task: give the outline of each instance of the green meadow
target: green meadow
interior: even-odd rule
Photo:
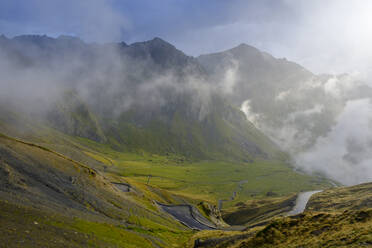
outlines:
[[[235,200],[224,203],[224,207],[232,204],[254,198],[262,198],[268,196],[282,196],[302,191],[326,188],[331,186],[330,182],[323,178],[318,176],[311,176],[294,171],[289,164],[279,160],[267,160],[259,159],[248,162],[226,161],[215,161],[211,160],[203,161],[190,161],[181,156],[173,155],[165,156],[147,153],[143,151],[135,153],[120,152],[113,150],[108,145],[98,144],[89,140],[79,138],[78,142],[91,150],[84,153],[89,156],[105,165],[108,173],[121,177],[124,179],[169,191],[170,193],[193,199],[197,201],[207,201],[216,205],[219,199],[230,199],[234,192],[236,192]]]

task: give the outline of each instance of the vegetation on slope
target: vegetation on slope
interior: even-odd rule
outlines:
[[[244,225],[249,226],[258,225],[262,225],[267,222],[274,217],[282,215],[290,211],[294,207],[296,199],[296,194],[282,197],[270,197],[262,199],[253,199],[246,202],[239,202],[232,207],[223,210],[222,214],[223,218],[228,224],[233,225]],[[272,194],[274,192],[268,192]]]
[[[146,109],[139,108],[122,113],[119,119],[115,120],[105,119],[105,125],[106,135],[109,139],[108,143],[114,149],[135,152],[142,150],[152,153],[164,155],[169,154],[176,154],[192,160],[200,160],[204,159],[215,160],[229,160],[248,161],[258,158],[284,160],[288,157],[281,150],[252,124],[247,121],[243,113],[219,97],[214,97],[208,105],[208,110],[204,110],[204,115],[200,117],[202,110],[195,111],[190,99],[186,96],[181,96],[180,98],[159,109],[152,112]]]
[[[36,209],[14,204],[8,202],[0,201],[0,227],[0,244],[7,244],[7,247],[102,247],[153,247],[152,242],[136,232],[146,233],[146,230],[134,229],[109,223],[89,221],[77,218],[73,218],[53,212],[41,211]],[[173,242],[182,236],[174,237],[173,240],[165,240]]]
[[[124,43],[99,45],[89,45],[77,39],[52,38],[44,36],[20,36],[13,39],[1,39],[0,50],[7,54],[6,65],[13,70],[13,74],[22,76],[24,67],[48,81],[47,85],[40,86],[26,77],[5,79],[11,84],[14,79],[18,85],[31,84],[48,89],[60,89],[50,95],[23,99],[16,94],[3,100],[0,107],[8,107],[19,114],[36,112],[35,119],[64,133],[109,144],[114,149],[121,151],[137,152],[141,150],[162,155],[169,153],[180,155],[195,160],[232,160],[247,161],[257,158],[274,159],[286,159],[286,155],[269,139],[251,124],[236,106],[232,106],[221,93],[207,82],[207,74],[197,60],[186,55],[170,44],[158,38],[145,42],[139,42],[128,46]],[[18,108],[9,107],[13,102]],[[24,64],[22,60],[31,61]],[[41,101],[43,106],[37,105]]]
[[[327,190],[319,193],[313,196],[309,201],[306,207],[306,211],[338,211],[359,210],[367,208],[372,208],[372,183],[367,183],[349,187],[341,187]]]
[[[56,238],[51,240],[69,245],[155,247],[182,246],[192,232],[156,207],[155,201],[170,204],[192,204],[199,207],[207,218],[223,225],[216,207],[218,201],[223,200],[226,216],[230,215],[230,220],[236,219],[233,213],[238,205],[248,208],[257,203],[260,209],[255,213],[247,213],[244,219],[247,223],[267,220],[256,218],[261,212],[268,210],[267,219],[289,206],[281,198],[299,191],[329,187],[329,183],[322,178],[299,174],[290,168],[287,155],[246,119],[244,114],[218,94],[210,90],[206,95],[199,92],[200,87],[188,87],[190,73],[199,84],[207,76],[196,60],[185,55],[169,44],[159,39],[130,45],[123,44],[89,45],[79,40],[56,39],[36,36],[27,36],[11,39],[2,39],[2,49],[10,49],[9,63],[19,68],[37,71],[54,83],[65,82],[62,88],[69,90],[47,104],[47,112],[30,117],[28,110],[38,111],[37,106],[27,106],[29,101],[13,96],[1,101],[0,131],[18,139],[0,135],[0,191],[4,237],[10,240],[22,238],[29,247],[35,244],[45,246],[48,238],[56,234]],[[10,223],[12,219],[17,220],[14,232],[4,227]],[[47,229],[45,239],[36,240],[41,231]],[[9,82],[25,80],[12,76]],[[84,99],[76,92],[83,87]],[[118,183],[128,186],[128,190],[121,190]],[[279,197],[268,201],[261,201],[269,196]],[[147,96],[156,96],[148,102]],[[279,208],[269,207],[272,202]],[[12,103],[19,107],[13,109]],[[31,217],[22,219],[22,215]],[[14,76],[19,74],[15,69]]]
[[[314,194],[311,198],[304,213],[290,217],[274,218],[267,226],[248,229],[247,231],[230,233],[226,232],[210,232],[206,231],[195,235],[189,242],[190,247],[237,247],[241,248],[256,247],[367,247],[372,245],[372,183],[358,185],[351,187],[345,187],[330,189],[320,193]]]
[[[92,141],[84,139],[79,139],[80,144],[84,144],[84,147],[88,147],[96,153],[104,155],[97,160],[106,159],[107,173],[124,177],[126,180],[130,180],[154,187],[163,189],[177,195],[192,199],[196,202],[203,200],[216,205],[218,200],[223,199],[228,200],[233,196],[233,192],[237,192],[233,200],[224,202],[223,207],[230,206],[239,202],[254,198],[265,198],[270,195],[283,196],[305,190],[309,190],[325,188],[332,186],[325,178],[296,173],[288,164],[279,160],[270,160],[258,159],[247,162],[223,161],[206,160],[202,161],[190,161],[181,156],[171,154],[167,155],[158,155],[145,152],[137,153],[131,153],[119,152],[111,149],[108,145],[102,144],[98,144]]]
[[[36,234],[40,232],[39,227],[47,228],[48,224],[52,228],[45,235],[52,235],[59,230],[68,230],[65,239],[69,239],[72,231],[79,231],[78,243],[87,240],[80,233],[87,234],[93,240],[100,240],[102,244],[108,243],[110,247],[130,245],[137,248],[140,243],[144,247],[167,247],[171,244],[180,246],[186,236],[192,234],[184,227],[169,216],[159,211],[153,204],[152,199],[147,198],[140,191],[124,193],[98,172],[82,164],[41,146],[13,139],[3,135],[0,138],[0,179],[1,184],[0,193],[2,201],[0,214],[4,216],[1,230],[9,240],[24,238],[30,241],[29,245],[48,240],[43,238],[38,241]],[[7,224],[13,218],[16,231],[12,231]],[[59,242],[64,239],[61,235],[57,235]],[[91,246],[96,246],[93,241],[88,241]],[[67,241],[67,245],[74,245],[73,238],[71,244]],[[22,231],[26,232],[25,236],[21,235]],[[32,222],[43,223],[39,225]],[[42,217],[42,212],[47,217]],[[15,211],[9,211],[15,207]]]
[[[20,207],[37,207],[49,212],[53,215],[57,212],[64,212],[66,219],[80,217],[85,224],[80,232],[93,234],[85,228],[100,220],[105,229],[110,222],[119,227],[118,232],[137,231],[140,238],[151,240],[161,239],[164,244],[181,244],[190,233],[171,218],[163,213],[159,213],[153,201],[171,204],[191,203],[203,210],[202,205],[216,205],[217,200],[231,197],[232,191],[237,191],[237,197],[231,202],[224,203],[224,207],[244,199],[266,197],[267,192],[283,195],[300,190],[327,186],[325,181],[296,173],[284,163],[279,161],[257,160],[249,162],[227,162],[205,161],[197,162],[189,161],[177,154],[159,155],[146,152],[122,152],[112,149],[109,145],[82,138],[69,136],[47,128],[43,129],[31,126],[31,131],[27,133],[27,139],[36,141],[37,144],[14,139],[3,135],[1,139],[2,157],[1,167],[6,177],[4,189],[12,188],[13,194],[2,192],[2,199],[6,199]],[[133,190],[123,196],[115,187],[109,186],[111,182],[122,182],[129,183]],[[48,190],[40,194],[33,190],[38,187],[36,181],[33,188],[28,185],[36,175]],[[27,165],[28,169],[33,170],[30,181],[23,179],[25,171],[18,172],[13,168],[22,168]],[[61,205],[72,200],[71,206],[60,211]],[[63,195],[63,203],[53,197]],[[75,224],[69,224],[67,228],[77,230]],[[93,237],[103,239],[98,231]],[[76,179],[76,184],[72,186],[70,178]],[[100,182],[96,187],[91,180]],[[54,181],[58,178],[62,179],[63,183]],[[82,170],[70,170],[73,166]],[[207,217],[212,218],[205,213],[210,211],[202,211]],[[148,175],[152,176],[147,185]],[[73,160],[65,155],[72,155]],[[27,181],[23,186],[22,179]],[[296,185],[290,182],[295,179]],[[143,232],[151,232],[143,236]],[[85,167],[87,161],[90,167]],[[68,191],[65,187],[72,187]],[[3,128],[8,126],[3,123]]]
[[[80,99],[77,92],[71,91],[66,91],[56,103],[52,111],[49,112],[47,118],[51,126],[67,134],[73,135],[81,137],[85,137],[99,142],[105,142],[106,138],[101,128],[95,115],[91,111],[87,105]]]

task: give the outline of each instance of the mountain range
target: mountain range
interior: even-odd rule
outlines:
[[[42,87],[51,88],[53,96],[40,107],[37,102],[44,96],[27,92],[27,96],[14,96],[6,102],[26,106],[24,112],[33,112],[49,126],[70,135],[74,135],[105,143],[116,149],[133,151],[141,149],[157,154],[176,153],[190,158],[211,159],[217,156],[243,160],[249,160],[255,157],[265,158],[277,156],[280,152],[279,148],[249,122],[239,108],[231,103],[207,82],[208,75],[197,59],[187,56],[168,43],[158,38],[145,42],[128,45],[124,43],[99,45],[95,44],[86,44],[76,38],[61,37],[57,39],[41,36],[20,36],[10,40],[2,38],[2,54],[8,57],[7,63],[17,75],[22,71],[36,71],[44,82]],[[28,78],[23,78],[13,84],[29,84]],[[42,70],[46,67],[50,70],[46,74]]]
[[[265,243],[251,232],[245,233],[245,228],[258,224],[262,226],[291,208],[297,192],[310,190],[329,189],[340,184],[321,174],[306,174],[296,169],[291,161],[294,156],[315,144],[316,140],[329,132],[350,100],[371,98],[372,92],[370,87],[348,75],[316,75],[297,64],[284,59],[279,59],[246,44],[219,53],[190,57],[161,38],[130,44],[124,42],[101,44],[87,43],[76,37],[62,36],[56,38],[34,35],[23,35],[12,38],[0,36],[0,187],[1,242],[21,242],[24,247],[46,246],[59,247],[184,247],[200,237],[205,242],[243,242],[241,247]],[[207,227],[221,231],[206,231],[206,236],[194,232],[160,206],[177,207]],[[237,228],[235,220],[236,213],[244,213]],[[232,230],[243,230],[237,237],[228,233]],[[213,237],[219,233],[227,238],[221,241]],[[275,226],[282,241],[283,230]],[[311,216],[306,215],[304,219],[308,226]]]

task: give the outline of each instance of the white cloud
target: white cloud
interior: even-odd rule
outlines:
[[[234,87],[238,79],[238,74],[237,72],[239,68],[239,64],[236,60],[232,60],[232,65],[225,71],[224,78],[220,86],[221,89],[223,93],[229,94],[233,93],[234,89]]]
[[[366,99],[361,99],[348,102],[343,113],[338,118],[337,123],[325,137],[320,137],[312,148],[307,151],[296,156],[296,165],[308,172],[321,172],[338,181],[349,185],[364,182],[372,181],[372,154],[370,151],[372,147],[372,106],[370,100]]]
[[[259,125],[260,121],[259,123],[260,115],[258,114],[253,112],[250,105],[250,100],[247,100],[243,102],[240,109],[241,109],[242,112],[245,113],[246,116],[249,121],[256,125]]]
[[[276,95],[275,98],[277,100],[282,101],[280,100],[284,100],[291,94],[291,90],[285,90],[287,91],[283,91]]]

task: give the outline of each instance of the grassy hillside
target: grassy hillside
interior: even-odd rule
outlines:
[[[330,189],[312,196],[303,214],[289,217],[279,217],[275,218],[266,226],[251,228],[243,232],[238,232],[206,231],[195,235],[189,242],[190,247],[238,247],[242,248],[253,247],[368,247],[372,245],[372,183],[349,187],[345,187]],[[195,243],[196,238],[200,240]]]
[[[72,246],[92,246],[96,243],[104,247],[126,247],[123,242],[139,247],[166,247],[170,245],[182,247],[193,233],[156,207],[154,201],[169,204],[179,204],[188,203],[198,207],[205,216],[220,223],[222,220],[209,215],[219,200],[230,200],[223,202],[223,209],[229,209],[239,203],[274,195],[280,197],[300,191],[330,187],[329,183],[324,179],[296,173],[285,161],[285,156],[273,145],[253,127],[247,126],[251,130],[242,135],[256,139],[258,145],[268,156],[248,156],[244,159],[216,156],[216,160],[206,160],[176,152],[168,152],[141,148],[141,143],[136,147],[131,144],[131,149],[116,141],[99,142],[89,139],[67,134],[46,126],[44,122],[36,122],[26,116],[3,111],[4,115],[0,118],[0,130],[16,139],[4,135],[0,136],[0,164],[1,188],[0,192],[4,227],[13,225],[15,229],[1,228],[6,240],[14,240],[20,237],[25,240],[25,247],[35,244],[43,245],[50,240]],[[225,127],[230,125],[227,120],[221,119],[222,125],[221,132],[226,140],[236,138],[236,134]],[[123,193],[110,182],[130,183],[132,192]],[[179,122],[174,132],[180,135],[185,130],[190,130],[188,124],[181,128]],[[158,132],[150,131],[154,138],[143,138],[144,142],[157,142]],[[43,238],[37,239],[40,232],[47,229]],[[242,150],[234,154],[244,154]],[[133,141],[140,136],[135,134]],[[237,192],[232,201],[233,192]],[[22,215],[31,215],[23,219]],[[12,207],[18,211],[11,212]],[[113,137],[107,134],[108,140]],[[128,131],[121,134],[128,135]]]
[[[338,212],[353,210],[359,210],[367,208],[372,208],[372,183],[367,183],[349,187],[343,187],[332,189],[327,190],[319,193],[315,195],[310,199],[308,204],[306,208],[307,211],[340,211]]]
[[[58,213],[52,212],[41,211],[37,209],[22,206],[0,201],[0,227],[0,242],[3,244],[9,244],[5,247],[134,247],[154,247],[157,242],[161,243],[160,239],[149,239],[150,235],[154,235],[152,232],[119,224],[114,224],[107,222],[99,222],[78,218],[72,218]],[[163,242],[172,243],[183,242],[182,238],[187,237],[187,232],[183,233],[176,238],[177,233],[175,232],[167,236],[163,234]]]
[[[53,137],[60,135],[59,144],[44,142],[37,145],[8,137],[4,135],[0,136],[0,166],[1,188],[0,193],[1,241],[21,242],[24,247],[46,246],[61,247],[171,247],[194,246],[195,240],[199,239],[200,247],[317,247],[333,247],[337,246],[358,247],[371,244],[371,184],[331,189],[314,195],[311,199],[304,214],[293,217],[275,218],[278,214],[281,214],[293,197],[286,197],[289,193],[307,189],[321,188],[326,185],[324,181],[293,172],[287,165],[264,160],[247,163],[217,162],[213,161],[193,162],[182,160],[182,157],[154,155],[146,152],[140,153],[124,153],[111,149],[109,145],[98,143],[82,138],[70,137],[57,132]],[[229,198],[234,190],[238,192],[235,200],[225,203],[224,218],[230,223],[241,224],[233,221],[235,213],[245,217],[251,227],[245,231],[204,231],[196,234],[188,230],[169,216],[159,211],[153,203],[154,200],[170,204],[187,202],[197,205],[202,201],[214,204],[219,198]],[[65,151],[65,147],[73,147],[80,160],[91,161],[96,170],[51,149],[57,146],[61,152]],[[133,190],[127,193],[122,192],[110,182],[122,182],[129,183]],[[252,227],[252,224],[264,221],[261,217],[274,218],[268,226]],[[148,183],[148,175],[152,175]]]
[[[138,189],[132,192],[124,193],[99,172],[71,159],[42,146],[18,140],[2,135],[0,135],[0,179],[1,187],[0,191],[1,201],[1,237],[3,241],[18,240],[25,242],[23,247],[32,247],[36,244],[44,245],[48,242],[56,242],[62,246],[67,239],[66,246],[77,247],[82,244],[88,246],[97,247],[96,241],[103,246],[112,247],[120,246],[133,247],[165,247],[181,245],[191,232],[169,216],[159,211],[153,203],[153,198],[146,198],[146,188]],[[162,194],[152,193],[160,200],[164,202]],[[168,195],[167,200],[172,201],[172,196]]]
[[[279,216],[284,215],[291,210],[295,206],[296,198],[296,193],[288,196],[284,196],[269,197],[262,199],[252,199],[245,202],[239,202],[233,206],[222,211],[222,217],[228,224],[233,225],[242,225],[250,227],[258,225],[263,225],[273,218]]]
[[[113,147],[114,141],[102,143],[87,139],[67,135],[46,127],[41,124],[34,124],[29,120],[23,117],[15,117],[15,125],[11,125],[6,121],[0,122],[0,129],[5,132],[17,137],[42,145],[90,166],[109,175],[124,177],[140,183],[146,183],[150,174],[150,186],[161,188],[176,194],[195,199],[203,199],[215,205],[218,200],[231,198],[235,191],[236,195],[233,201],[224,202],[223,206],[229,206],[253,198],[261,198],[271,194],[281,196],[305,190],[317,189],[331,186],[328,182],[322,178],[300,174],[294,171],[285,161],[285,156],[265,137],[252,126],[244,124],[248,131],[242,134],[257,142],[257,147],[269,155],[263,159],[260,154],[250,157],[249,152],[245,158],[235,159],[227,155],[223,157],[222,151],[213,158],[213,153],[207,153],[212,158],[206,159],[197,159],[196,153],[192,156],[187,156],[181,153],[160,151],[155,149],[161,149],[168,146],[172,148],[172,140],[167,140],[166,130],[163,138],[163,132],[147,131],[151,135],[144,137],[142,141],[154,147],[154,151],[140,147],[147,147],[141,141],[141,135],[134,134],[131,139],[123,138],[123,143],[116,142],[119,147]],[[224,142],[215,144],[216,148],[231,144],[232,154],[244,155],[243,151],[236,147],[233,143]],[[236,134],[230,135],[228,122],[223,122],[226,127],[225,132],[221,132],[227,140],[235,138]],[[178,129],[177,136],[191,129],[189,125],[182,127],[175,125]],[[117,133],[127,136],[132,133],[123,131]],[[182,142],[188,139],[182,137],[175,142]],[[210,149],[204,143],[204,149]],[[161,145],[156,142],[165,141]],[[129,143],[131,140],[137,144]],[[20,130],[28,130],[21,133]],[[107,135],[110,140],[111,135]]]
[[[3,241],[20,239],[25,247],[48,246],[48,240],[53,246],[140,247],[183,247],[194,233],[157,207],[156,202],[167,204],[191,204],[200,209],[204,217],[226,227],[217,208],[222,207],[224,216],[231,224],[251,224],[269,219],[286,209],[294,194],[304,190],[330,188],[330,183],[322,177],[300,174],[291,168],[286,154],[250,122],[242,112],[206,81],[208,76],[196,59],[187,56],[169,44],[160,39],[128,45],[124,44],[89,45],[79,40],[68,40],[34,36],[23,36],[13,39],[3,39],[1,48],[12,51],[6,65],[23,69],[13,71],[8,84],[13,82],[30,84],[28,77],[18,79],[15,75],[23,76],[22,71],[26,69],[46,78],[45,92],[57,85],[60,92],[50,92],[45,102],[31,98],[23,99],[16,95],[1,99],[0,108],[0,141],[0,200]],[[256,204],[256,211],[246,213],[247,209]],[[242,212],[245,216],[240,223],[235,221]]]
[[[278,196],[282,196],[301,191],[330,187],[332,185],[328,181],[321,177],[317,177],[297,173],[287,164],[280,160],[270,160],[258,159],[247,162],[203,160],[204,161],[191,161],[184,157],[171,154],[167,155],[161,155],[149,153],[144,151],[140,153],[121,152],[111,149],[109,145],[101,144],[85,139],[79,138],[78,142],[84,145],[85,149],[89,148],[90,152],[86,154],[97,160],[105,164],[107,173],[111,175],[120,176],[128,180],[145,184],[149,181],[148,185],[166,190],[172,193],[198,201],[207,201],[216,205],[218,200],[229,200],[235,191],[236,193],[234,200],[225,202],[223,206],[227,207],[242,201],[254,198],[263,198],[274,195]]]
[[[47,115],[47,121],[51,126],[64,133],[80,137],[85,137],[94,140],[98,142],[105,142],[106,138],[96,117],[90,109],[79,96],[77,92],[73,91],[67,91],[56,101],[55,105],[52,109]]]
[[[141,150],[161,155],[172,154],[180,155],[193,160],[222,160],[249,161],[257,158],[285,160],[287,156],[276,145],[255,127],[252,123],[248,122],[242,112],[229,104],[221,98],[217,97],[212,98],[210,103],[206,106],[207,110],[195,110],[193,106],[192,100],[185,96],[181,97],[168,105],[156,110],[150,111],[140,108],[122,113],[119,119],[106,119],[102,121],[106,135],[109,139],[108,144],[114,149],[123,151],[137,152]],[[196,106],[201,109],[204,106]],[[203,111],[203,116],[200,116]]]
[[[13,122],[17,125],[9,125],[9,119],[4,119],[0,124],[0,130],[19,138],[15,139],[3,135],[0,137],[1,191],[1,210],[4,226],[1,231],[5,240],[24,239],[25,247],[37,244],[42,246],[49,242],[58,247],[58,243],[73,247],[83,246],[124,247],[131,245],[135,247],[166,247],[170,245],[183,247],[193,233],[164,213],[159,211],[153,201],[171,204],[189,203],[199,207],[206,216],[211,219],[205,206],[217,205],[218,200],[229,200],[223,203],[223,209],[229,211],[241,202],[259,201],[273,195],[279,198],[300,191],[330,187],[329,183],[323,179],[297,173],[279,156],[264,158],[254,157],[245,162],[228,158],[224,161],[208,160],[198,160],[176,153],[153,153],[143,149],[116,149],[109,143],[103,143],[84,138],[68,135],[47,127],[42,123],[35,123],[23,116],[14,115]],[[128,193],[121,192],[111,182],[129,183],[133,190]],[[236,192],[233,200],[228,199]],[[39,238],[41,231],[46,235]],[[14,207],[17,211],[10,212]]]

